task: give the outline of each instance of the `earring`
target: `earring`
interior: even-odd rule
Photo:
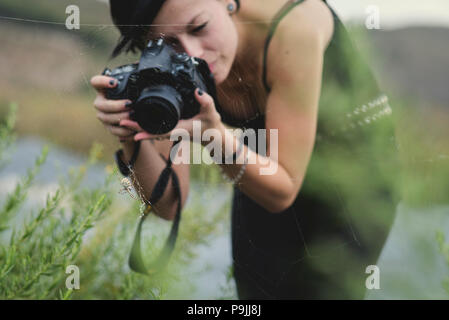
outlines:
[[[232,13],[234,10],[234,4],[230,3],[229,5],[228,3],[227,10]]]

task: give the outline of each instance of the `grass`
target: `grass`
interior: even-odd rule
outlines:
[[[4,0],[0,5],[0,12],[2,16],[41,21],[61,23],[58,25],[40,23],[40,27],[50,30],[61,30],[65,29],[65,21],[68,15],[65,12],[67,6],[74,4],[73,1],[63,0],[58,1],[48,0],[40,0],[38,5],[30,5],[29,1],[21,0]],[[80,23],[86,25],[96,24],[101,25],[111,25],[112,22],[106,5],[97,1],[85,0],[79,0],[75,3],[80,9]],[[114,42],[117,38],[117,33],[112,27],[106,29],[99,27],[82,26],[75,34],[79,36],[81,40],[87,43],[95,43],[96,50],[107,50]],[[99,29],[103,32],[98,32]]]
[[[32,167],[0,204],[0,286],[0,299],[166,299],[172,297],[181,297],[188,298],[188,293],[196,287],[183,272],[195,258],[196,247],[208,243],[213,236],[223,228],[229,208],[229,204],[212,214],[208,213],[198,199],[194,199],[191,206],[183,211],[183,220],[175,251],[166,270],[160,274],[149,277],[132,272],[127,265],[127,259],[136,223],[139,203],[126,201],[118,196],[117,183],[121,178],[112,166],[105,166],[106,180],[97,187],[87,189],[81,186],[88,168],[97,163],[102,151],[101,145],[95,144],[91,149],[89,157],[84,165],[72,169],[68,179],[60,181],[57,190],[47,195],[45,203],[40,208],[35,206],[31,212],[21,212],[27,197],[27,193],[51,150],[44,148]],[[144,227],[143,245],[145,258],[154,257],[160,249],[167,232],[169,224],[151,215]],[[0,126],[1,144],[0,155],[5,155],[13,143],[15,108],[11,108],[6,121]],[[66,268],[71,265],[75,265],[80,269],[81,284],[79,290],[66,288]],[[17,223],[17,216],[23,216],[23,224]]]

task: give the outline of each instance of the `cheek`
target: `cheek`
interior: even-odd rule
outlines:
[[[224,57],[227,69],[231,68],[235,58],[237,50],[238,40],[238,38],[236,32],[235,34],[233,29],[228,29],[228,31],[223,37],[221,43],[222,53]]]
[[[216,65],[216,81],[221,82],[227,78],[235,58],[237,50],[238,40],[237,29],[232,21],[223,21],[219,24],[218,20],[209,31],[210,32],[205,43],[204,44],[211,53],[210,58],[218,58],[218,65]]]
[[[227,52],[233,56],[234,56],[236,51],[237,51],[238,39],[238,35],[236,26],[230,18],[225,25],[223,27],[223,37],[227,51]]]
[[[236,36],[232,30],[227,29],[227,32],[221,32],[216,34],[211,40],[213,43],[212,45],[215,51],[223,58],[227,60],[234,59],[235,54],[237,49],[237,45],[238,41]]]
[[[217,21],[211,29],[211,33],[210,35],[211,41],[215,42],[214,48],[227,58],[231,55],[231,57],[236,50],[238,41],[237,38],[237,31],[233,21],[229,19],[217,17]]]

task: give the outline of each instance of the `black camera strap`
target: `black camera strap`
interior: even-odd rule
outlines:
[[[175,172],[172,167],[172,162],[170,156],[166,162],[167,164],[160,176],[154,188],[149,201],[150,203],[146,208],[139,221],[133,242],[128,262],[131,269],[136,272],[148,275],[154,274],[159,272],[166,266],[173,251],[177,238],[181,214],[181,192],[179,180]],[[173,222],[170,233],[163,248],[157,258],[148,266],[146,266],[143,260],[141,249],[141,239],[142,225],[146,218],[153,209],[153,205],[158,202],[166,190],[171,175],[172,179],[172,186],[176,193],[178,201],[176,215]],[[179,144],[180,140],[174,142],[172,148]]]

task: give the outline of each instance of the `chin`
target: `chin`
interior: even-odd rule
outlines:
[[[223,70],[221,69],[214,71],[214,76],[216,84],[218,85],[224,82],[227,78],[229,74],[230,70],[226,71],[228,72],[223,72]]]
[[[216,85],[218,85],[222,83],[223,83],[226,78],[223,78],[219,75],[214,75],[214,80],[215,78]]]

